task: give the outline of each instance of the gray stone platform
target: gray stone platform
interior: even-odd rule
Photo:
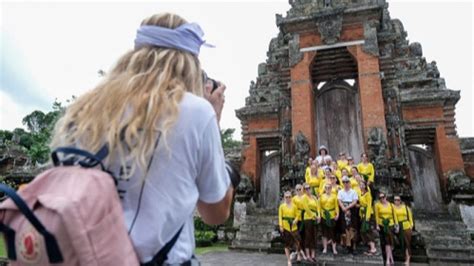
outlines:
[[[230,250],[232,251],[211,252],[198,256],[198,258],[203,266],[227,266],[225,265],[234,266],[265,265],[265,266],[282,265],[284,266],[287,265],[285,255],[281,254],[272,254],[252,252],[246,252],[238,251]],[[328,261],[315,264],[292,264],[295,265],[342,265],[340,264],[334,264]],[[423,266],[429,264],[411,263],[412,266]],[[344,265],[364,265],[366,264],[348,263]],[[346,255],[337,255],[340,256],[347,256],[347,260],[351,260],[351,257]],[[394,265],[404,265],[401,263],[397,263]],[[327,255],[328,257],[333,255]]]

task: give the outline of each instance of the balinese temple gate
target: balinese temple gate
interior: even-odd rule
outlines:
[[[352,155],[358,163],[362,152],[367,152],[376,169],[376,187],[389,195],[399,194],[405,200],[410,202],[420,222],[419,229],[426,253],[420,255],[424,260],[448,262],[455,257],[460,261],[474,262],[474,250],[463,217],[474,216],[472,206],[473,199],[474,155],[473,139],[458,139],[455,123],[455,105],[460,99],[460,91],[448,89],[445,80],[441,77],[435,62],[427,62],[423,56],[421,44],[415,42],[410,43],[401,21],[390,17],[386,0],[295,0],[290,2],[291,7],[286,16],[276,15],[276,23],[280,30],[278,36],[270,41],[267,62],[259,64],[257,81],[251,83],[245,106],[235,112],[241,121],[243,140],[241,172],[250,179],[255,191],[251,203],[235,204],[239,216],[235,218],[240,229],[233,244],[234,248],[272,250],[277,209],[280,203],[283,190],[303,181],[307,160],[316,156],[320,145],[326,145],[331,156],[336,159],[340,151]],[[449,222],[454,228],[466,233],[456,244],[468,246],[464,251],[440,250],[438,246],[431,244],[433,230]],[[440,217],[439,224],[422,224],[431,217]],[[256,233],[252,224],[260,224],[261,234]],[[457,216],[453,214],[449,202],[455,205]]]

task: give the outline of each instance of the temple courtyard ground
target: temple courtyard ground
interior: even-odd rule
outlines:
[[[246,252],[232,251],[226,250],[228,251],[211,251],[197,256],[199,260],[203,266],[219,266],[223,265],[236,266],[262,265],[275,266],[287,265],[285,256],[281,254],[252,253]],[[415,266],[428,265],[428,264],[411,263],[410,265]],[[404,264],[398,261],[395,265],[402,265]],[[317,265],[325,265],[323,262]]]

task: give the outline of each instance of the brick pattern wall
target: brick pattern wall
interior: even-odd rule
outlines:
[[[317,52],[309,52],[304,54],[304,59],[291,69],[291,96],[292,112],[291,116],[292,122],[292,135],[295,136],[300,131],[304,134],[310,143],[311,151],[311,156],[314,156],[316,147],[315,149],[314,118],[314,97],[313,93],[310,69],[310,65]]]

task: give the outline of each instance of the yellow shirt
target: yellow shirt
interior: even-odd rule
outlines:
[[[305,194],[304,207],[305,205],[304,220],[313,220],[317,217],[319,217],[320,209],[319,205],[319,201],[314,197],[310,197],[306,195]]]
[[[279,226],[283,227],[285,229],[283,230],[291,231],[295,231],[297,230],[297,226],[291,226],[291,222],[287,220],[296,219],[297,217],[297,211],[298,213],[296,206],[292,203],[289,207],[284,201],[279,207]]]
[[[337,165],[339,170],[341,170],[347,167],[348,166],[348,162],[347,160],[341,161],[343,160],[337,160]]]
[[[302,210],[305,210],[305,198],[306,196],[304,195],[300,197],[297,195],[295,195],[292,199],[292,204],[296,207],[298,212],[297,217],[297,218],[300,222],[302,219],[301,214]]]
[[[355,167],[357,168],[357,165],[347,165],[346,167],[347,173],[348,171],[349,176],[352,176],[352,168]]]
[[[352,177],[350,179],[351,188],[354,189],[359,188],[359,185],[356,179]]]
[[[308,182],[307,180],[308,180],[311,175],[311,167],[309,166],[307,166],[305,172],[305,181]]]
[[[331,193],[331,196],[329,196],[325,193],[320,195],[320,211],[322,215],[321,215],[324,219],[324,212],[328,210],[330,214],[330,218],[333,219],[339,214],[339,207],[337,197],[336,195]]]
[[[399,207],[393,206],[395,215],[398,221],[399,222],[403,222],[403,229],[405,230],[412,229],[413,227],[413,219],[411,210],[404,204],[401,204]]]
[[[315,195],[319,194],[318,193],[318,189],[320,185],[323,180],[323,178],[318,175],[316,176],[310,175],[308,179],[305,180],[306,182],[311,188],[314,192]]]
[[[394,214],[392,204],[388,203],[385,207],[382,203],[378,202],[374,205],[375,213],[376,223],[381,226],[383,226],[383,220],[385,219],[389,219],[389,226],[393,226],[394,224],[398,224],[398,222],[397,217],[392,214]]]
[[[374,167],[372,163],[365,164],[361,162],[361,163],[358,164],[357,167],[358,170],[361,175],[367,175],[368,177],[368,182],[374,183],[374,173],[375,175]]]
[[[365,192],[366,193],[362,195],[359,187],[359,192],[358,192],[360,208],[359,213],[360,217],[362,218],[365,216],[366,221],[369,221],[371,216],[373,212],[372,205],[372,197],[369,191]],[[365,208],[365,213],[364,211]]]
[[[325,192],[324,189],[327,182],[325,178],[320,184],[319,191],[318,189],[319,195],[321,195]],[[339,185],[335,185],[337,186],[332,187],[332,191],[331,191],[333,195],[337,196],[337,194],[340,188],[341,190],[342,188],[343,187]]]
[[[340,184],[342,184],[342,174],[341,170],[337,169],[335,172],[335,175],[339,181]]]

